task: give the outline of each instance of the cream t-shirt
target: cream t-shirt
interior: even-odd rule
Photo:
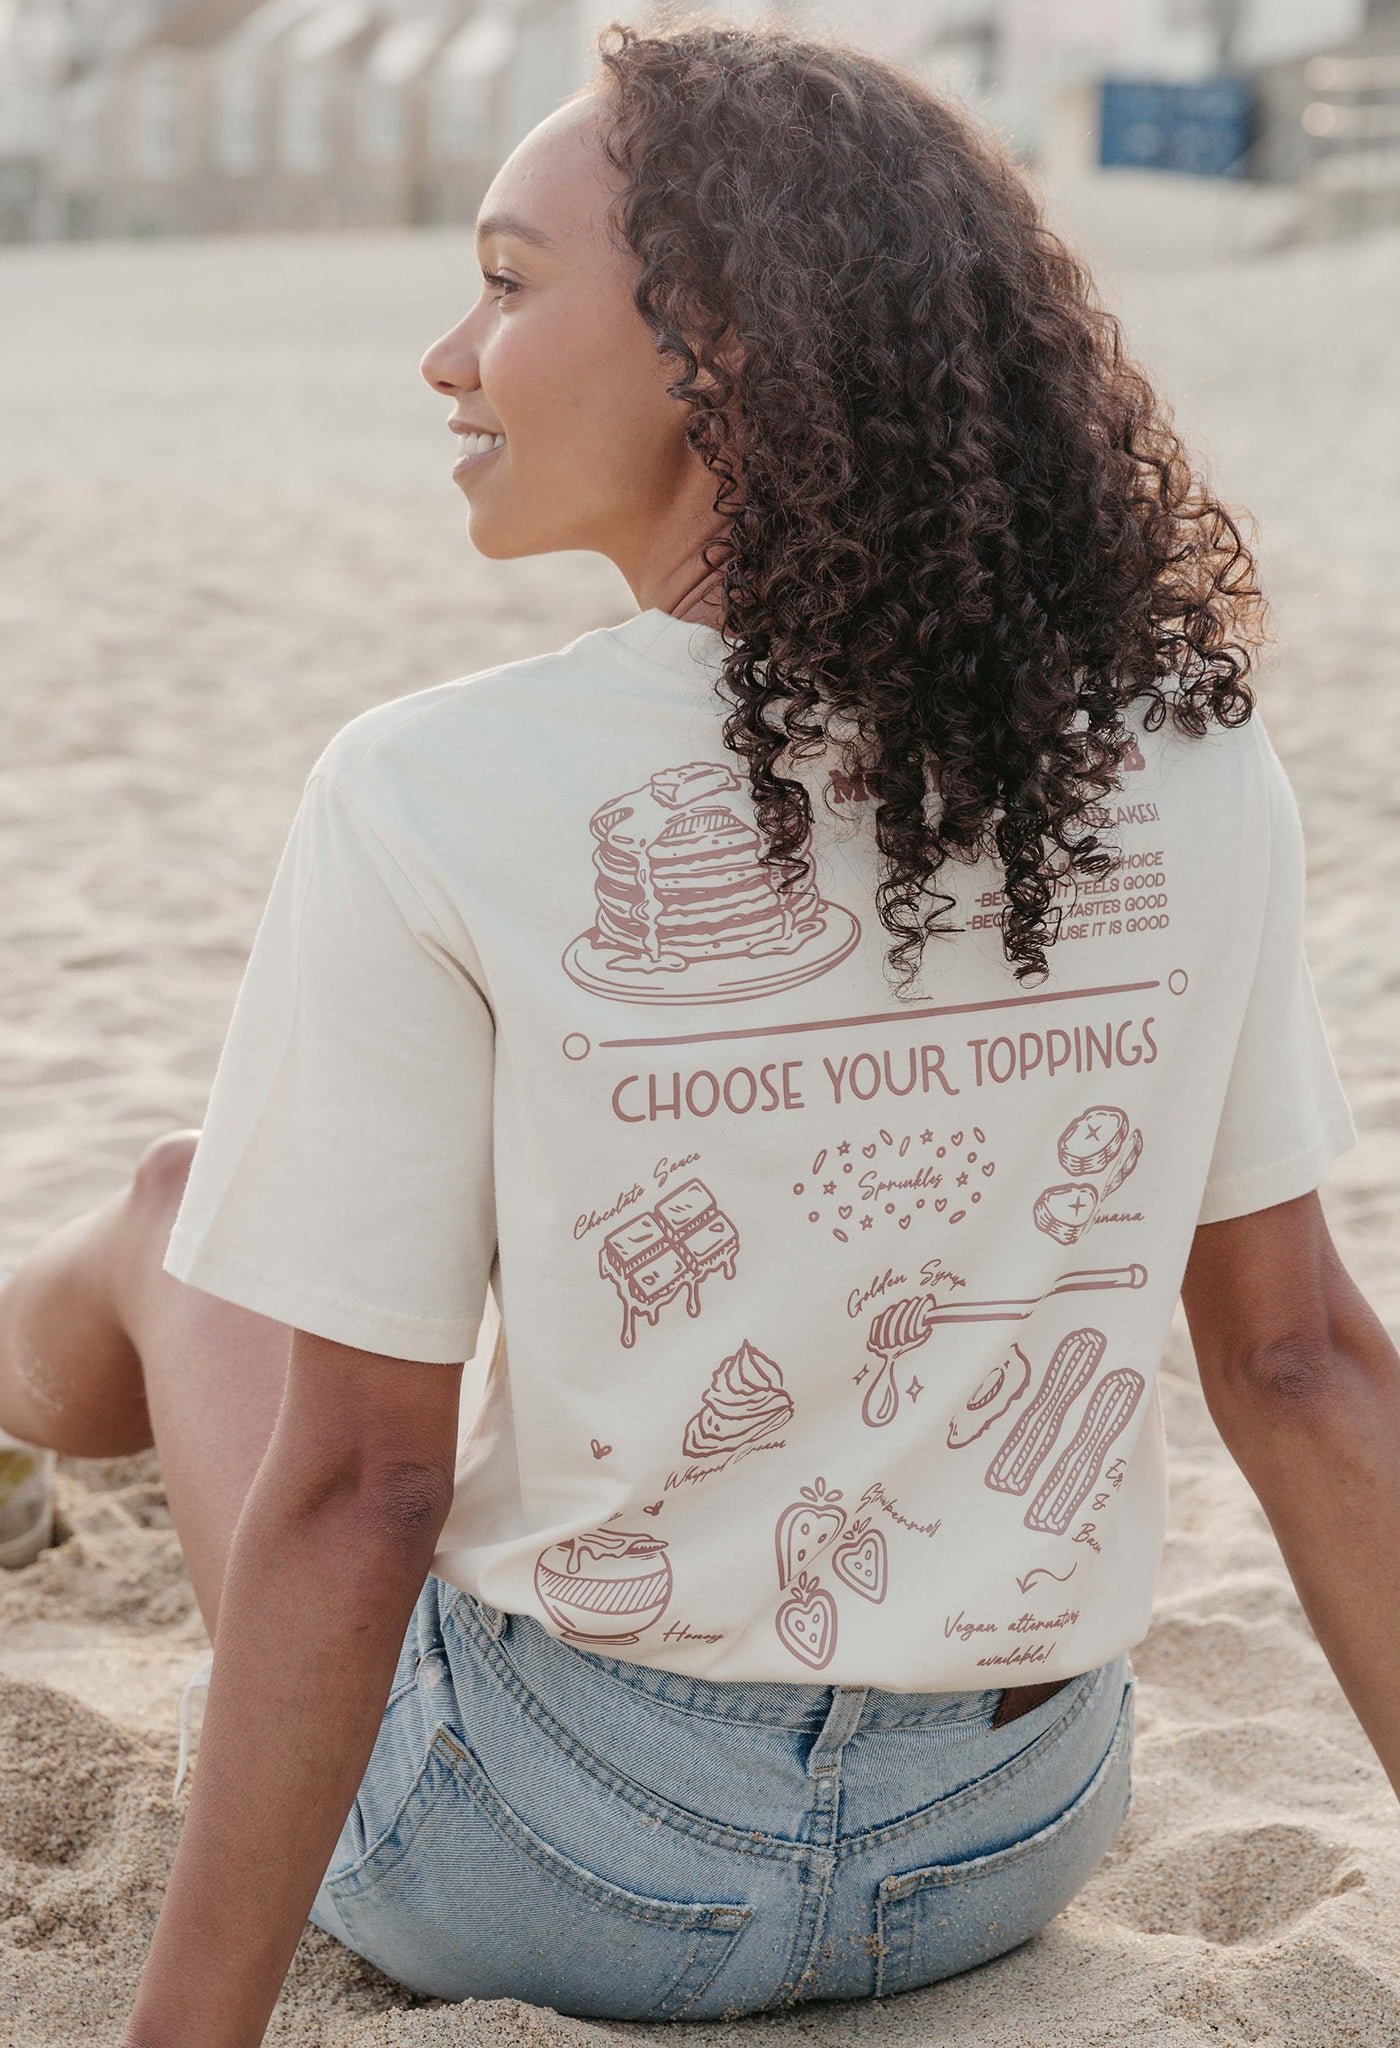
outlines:
[[[1197,740],[1142,729],[1110,812],[1123,867],[1065,898],[1048,981],[1019,986],[1001,955],[995,867],[951,868],[965,931],[929,943],[915,1000],[891,995],[874,901],[873,804],[832,755],[800,766],[815,812],[812,881],[781,901],[762,866],[743,768],[722,742],[718,635],[651,610],[563,649],[386,704],[346,726],[314,767],[253,949],[166,1264],[184,1282],[321,1336],[404,1359],[457,1362],[475,1352],[489,1290],[501,1317],[434,1571],[585,1649],[706,1677],[958,1690],[1072,1676],[1139,1642],[1148,1625],[1167,1497],[1156,1373],[1195,1227],[1307,1193],[1353,1136],[1302,954],[1303,854],[1296,805],[1259,720]]]

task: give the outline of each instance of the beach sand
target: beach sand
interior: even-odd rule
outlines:
[[[145,1140],[199,1119],[244,958],[303,779],[324,741],[363,707],[627,616],[632,604],[615,574],[587,558],[495,565],[472,559],[449,475],[443,413],[416,382],[418,352],[463,310],[474,277],[465,236],[426,235],[47,247],[0,251],[0,624],[6,673],[0,752],[0,1119],[5,1139],[0,1265],[121,1183]],[[1185,1342],[1176,1342],[1163,1381],[1173,1456],[1172,1520],[1154,1627],[1135,1657],[1141,1683],[1134,1809],[1108,1862],[1070,1909],[1016,1954],[950,1984],[876,2004],[686,2029],[689,2041],[1081,2048],[1124,2042],[1294,2048],[1400,2041],[1400,1813],[1301,1615],[1269,1529],[1207,1418]],[[1146,181],[1097,232],[1103,279],[1228,500],[1253,508],[1277,622],[1262,701],[1299,795],[1311,852],[1311,960],[1362,1141],[1333,1174],[1326,1203],[1345,1255],[1394,1330],[1400,1324],[1393,1223],[1400,1172],[1400,809],[1393,764],[1400,759],[1400,237],[1241,254],[1230,233],[1152,241],[1171,195]],[[0,2043],[49,2048],[116,2038],[179,1825],[170,1794],[179,1685],[204,1645],[152,1459],[61,1470],[62,1543],[27,1572],[0,1576]],[[427,2009],[313,1932],[306,1937],[269,2039],[293,2048],[455,2048],[672,2038],[675,2031],[578,2023],[509,2002]]]

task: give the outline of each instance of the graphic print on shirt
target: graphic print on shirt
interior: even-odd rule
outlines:
[[[1026,1391],[1031,1377],[1031,1363],[1019,1346],[1013,1344],[1004,1360],[985,1375],[960,1411],[950,1419],[946,1440],[949,1449],[963,1449],[981,1437],[992,1424],[1000,1420]]]
[[[885,1536],[864,1514],[849,1523],[841,1489],[829,1487],[820,1475],[779,1515],[774,1531],[779,1587],[785,1594],[775,1613],[775,1630],[783,1646],[813,1669],[823,1669],[835,1652],[839,1623],[836,1599],[813,1568],[820,1559],[847,1588],[876,1605],[885,1600],[888,1582],[888,1550]]]
[[[550,1544],[537,1555],[534,1573],[535,1590],[545,1611],[566,1637],[590,1643],[631,1644],[664,1615],[672,1595],[672,1574],[666,1542],[653,1534],[602,1527]]]
[[[666,1490],[706,1480],[741,1458],[761,1450],[781,1448],[795,1412],[778,1363],[746,1340],[715,1369],[700,1405],[686,1422],[681,1446],[683,1458],[694,1461],[690,1468],[671,1471],[665,1480]]]
[[[934,1295],[904,1298],[888,1305],[873,1317],[867,1331],[866,1345],[879,1367],[865,1391],[861,1410],[863,1422],[872,1427],[882,1427],[893,1421],[899,1410],[901,1395],[894,1368],[907,1352],[922,1347],[933,1327],[938,1308]],[[904,1391],[916,1402],[923,1385],[914,1373]],[[868,1375],[872,1367],[868,1361],[856,1376],[858,1382]]]
[[[710,1189],[696,1177],[668,1192],[650,1208],[606,1234],[598,1251],[598,1273],[612,1284],[624,1309],[620,1343],[629,1349],[635,1342],[638,1316],[654,1328],[663,1306],[683,1296],[689,1316],[700,1315],[702,1284],[717,1272],[732,1280],[740,1246],[736,1226],[719,1208]]]
[[[1053,1448],[1069,1410],[1093,1376],[1104,1356],[1107,1340],[1102,1330],[1084,1328],[1069,1332],[1056,1349],[1029,1405],[1022,1411],[986,1471],[986,1485],[992,1489],[1015,1494],[1026,1494],[1036,1473]]]
[[[872,1357],[852,1376],[857,1386],[868,1380],[861,1406],[862,1420],[870,1427],[886,1427],[897,1418],[903,1393],[916,1403],[924,1385],[915,1371],[901,1391],[896,1369],[903,1357],[927,1342],[935,1327],[949,1323],[1027,1320],[1043,1301],[1061,1293],[1121,1289],[1141,1290],[1149,1276],[1145,1266],[1135,1263],[1124,1267],[1076,1270],[1064,1275],[1043,1293],[1032,1297],[967,1301],[959,1299],[941,1305],[933,1293],[897,1300],[874,1315],[867,1330],[866,1347]]]
[[[790,988],[827,972],[855,948],[861,929],[853,913],[820,897],[811,872],[784,894],[761,859],[762,840],[748,815],[739,775],[723,763],[694,761],[654,773],[645,785],[613,797],[593,815],[595,923],[567,947],[561,964],[579,987],[613,1000],[647,1003],[706,1003],[744,1000]]]
[[[1065,1534],[1091,1494],[1107,1451],[1131,1418],[1146,1387],[1142,1376],[1130,1368],[1118,1368],[1107,1373],[1095,1388],[1073,1439],[1060,1456],[1023,1518],[1026,1526],[1042,1533]]]
[[[1070,1332],[1056,1348],[1034,1397],[1018,1418],[988,1467],[985,1483],[994,1490],[1024,1495],[1055,1450],[1070,1413],[1102,1363],[1108,1341],[1101,1330],[1084,1328]],[[1065,1535],[1094,1490],[1106,1455],[1133,1415],[1146,1387],[1142,1374],[1122,1366],[1107,1372],[1095,1387],[1072,1438],[1056,1460],[1024,1515],[1025,1526],[1040,1533]]]
[[[800,1489],[800,1498],[783,1509],[776,1524],[775,1537],[779,1586],[783,1589],[792,1582],[802,1568],[811,1564],[844,1530],[847,1519],[841,1488],[829,1489],[823,1477],[818,1476],[813,1483]]]
[[[1034,1535],[1065,1537],[1100,1554],[1102,1527],[1096,1519],[1078,1520],[1086,1509],[1096,1518],[1106,1510],[1126,1478],[1127,1462],[1119,1456],[1104,1470],[1104,1459],[1136,1410],[1145,1391],[1144,1376],[1129,1368],[1114,1368],[1095,1381],[1108,1342],[1102,1330],[1085,1328],[1070,1332],[1055,1349],[1033,1400],[1018,1415],[987,1471],[986,1484],[995,1491],[1024,1496],[1038,1480],[1039,1484],[1021,1520]],[[1055,1634],[1076,1627],[1081,1613],[1073,1607],[1051,1616],[1026,1607],[1009,1619],[984,1611],[945,1616],[945,1634],[958,1636],[966,1643],[981,1637],[1001,1638],[1004,1646],[991,1645],[976,1660],[982,1666],[1042,1663],[1052,1655]],[[1042,1581],[1064,1586],[1077,1575],[1079,1558],[1065,1565],[1037,1564],[1011,1575],[1023,1599]],[[1055,1455],[1077,1402],[1087,1392],[1087,1401],[1070,1441]],[[1023,1393],[1026,1377],[1008,1362]]]
[[[1127,1460],[1118,1455],[1105,1467],[1097,1482],[1097,1490],[1090,1493],[1086,1504],[1090,1516],[1099,1516],[1110,1506],[1114,1496],[1123,1486],[1128,1470]],[[1084,1520],[1074,1532],[1072,1542],[1085,1545],[1097,1554],[1102,1552],[1102,1544],[1099,1539],[1099,1523],[1095,1520]]]
[[[1061,1134],[1057,1148],[1060,1165],[1070,1179],[1044,1188],[1035,1199],[1032,1216],[1037,1228],[1065,1246],[1073,1245],[1099,1218],[1103,1204],[1135,1170],[1143,1151],[1142,1131],[1134,1129],[1126,1112],[1114,1106],[1096,1105],[1079,1114]]]
[[[1034,1567],[1026,1573],[1016,1575],[1017,1586],[1023,1595],[1027,1594],[1035,1584],[1044,1579],[1052,1580],[1057,1583],[1065,1583],[1073,1577],[1078,1568],[1077,1563],[1063,1573],[1055,1573],[1050,1567],[1042,1565]]]
[[[787,1596],[778,1609],[775,1624],[779,1640],[790,1652],[812,1668],[819,1670],[829,1663],[835,1652],[838,1628],[838,1613],[832,1593],[803,1571],[797,1575]]]
[[[861,1516],[852,1522],[846,1534],[831,1554],[831,1570],[848,1586],[873,1603],[883,1602],[887,1589],[888,1567],[888,1550],[884,1533],[872,1526],[869,1517]]]
[[[873,1130],[849,1130],[810,1156],[810,1162],[792,1183],[792,1192],[809,1225],[822,1227],[843,1245],[856,1233],[888,1232],[907,1231],[919,1211],[928,1221],[956,1227],[981,1202],[997,1166],[987,1154],[987,1135],[981,1127],[942,1133],[927,1126],[898,1138],[884,1125]],[[912,1078],[916,1053],[908,1054]],[[886,1052],[883,1059],[888,1072],[892,1056]]]

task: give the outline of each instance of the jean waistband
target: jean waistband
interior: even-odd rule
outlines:
[[[874,1688],[763,1681],[715,1681],[607,1656],[569,1644],[547,1631],[533,1616],[505,1612],[466,1592],[449,1601],[460,1623],[471,1620],[496,1642],[509,1645],[512,1661],[519,1659],[526,1682],[564,1676],[566,1665],[589,1667],[637,1691],[690,1712],[745,1723],[814,1730],[841,1727],[844,1739],[856,1729],[918,1728],[990,1720],[1006,1688],[933,1692],[895,1692]]]

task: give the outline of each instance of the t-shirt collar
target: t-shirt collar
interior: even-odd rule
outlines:
[[[722,637],[716,629],[692,620],[681,619],[655,608],[640,612],[610,631],[611,635],[637,654],[684,675],[713,673],[723,647]]]

